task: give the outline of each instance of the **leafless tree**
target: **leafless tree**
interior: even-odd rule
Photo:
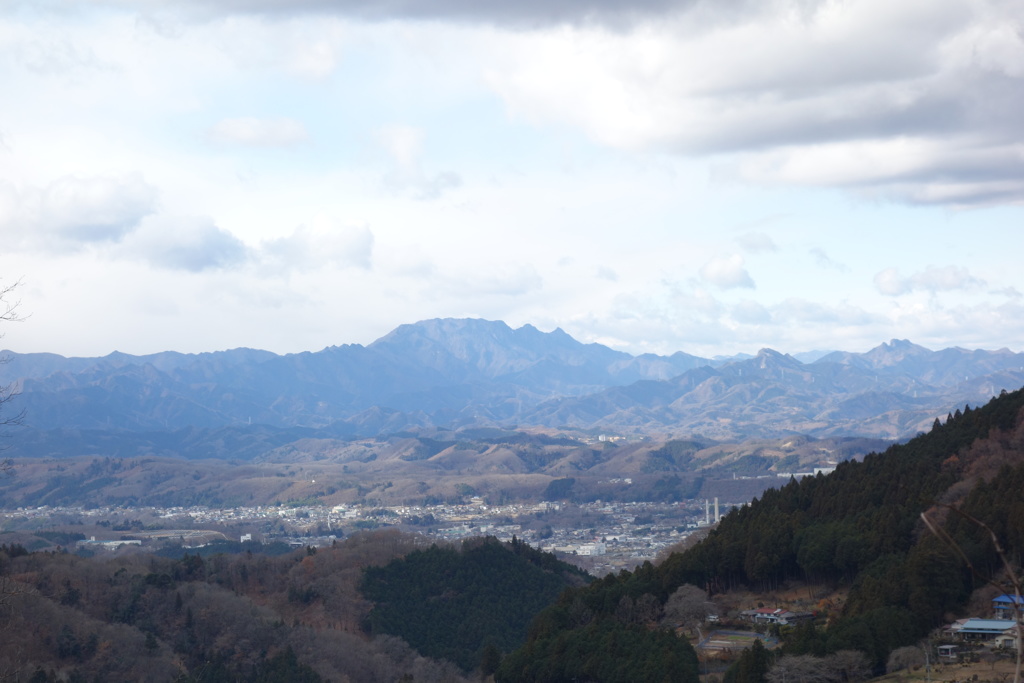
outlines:
[[[691,629],[699,625],[714,608],[708,599],[705,590],[690,584],[683,584],[669,597],[664,608],[664,621],[671,626],[681,625]]]
[[[25,585],[15,581],[10,576],[0,576],[0,634],[11,629],[13,622],[12,618],[22,606],[18,602],[27,592]],[[0,662],[0,681],[17,680],[20,676],[23,668],[21,664],[23,655],[19,648],[4,648],[3,658]],[[6,639],[7,635],[0,635],[0,639]]]
[[[0,579],[0,628],[4,629],[10,626],[12,613],[16,601],[24,592],[24,586],[3,575]],[[8,405],[18,393],[15,384],[0,386],[0,437],[8,436],[6,427],[23,424],[24,412],[9,413]],[[12,298],[15,289],[22,283],[18,280],[12,284],[0,287],[0,322],[18,322],[24,319],[17,313],[21,302]],[[0,463],[0,475],[12,476],[14,472],[14,464],[12,458],[1,458]],[[0,680],[8,680],[19,676],[19,668],[5,668],[0,674]],[[6,358],[0,358],[0,363],[8,362]],[[4,334],[0,333],[0,339]],[[0,451],[4,447],[0,445]]]
[[[785,655],[777,660],[766,676],[768,683],[832,683],[834,674],[825,659],[807,655]]]
[[[16,600],[24,593],[24,587],[7,576],[0,576],[0,628],[6,629],[10,626],[12,614]],[[6,410],[8,404],[17,394],[17,389],[14,384],[0,386],[0,436],[5,436],[6,432],[1,428],[21,424],[24,416],[22,412],[11,414]],[[23,320],[18,313],[20,302],[11,297],[21,281],[17,281],[12,284],[0,287],[0,322],[17,322]],[[0,474],[9,475],[13,474],[13,461],[9,458],[0,459]],[[5,667],[0,673],[0,681],[16,677],[20,671],[16,668]],[[0,363],[6,362],[6,359],[0,359]]]
[[[870,663],[866,654],[858,650],[840,650],[826,658],[834,672],[835,680],[852,683],[866,680],[871,677],[872,672]]]
[[[8,404],[14,399],[18,392],[16,384],[0,385],[0,435],[6,435],[6,431],[1,428],[22,424],[24,412],[9,413]],[[19,314],[20,301],[13,298],[14,291],[22,284],[19,280],[10,285],[0,286],[0,322],[19,322],[25,319]],[[13,463],[10,458],[0,460],[0,473],[10,475],[13,471]],[[8,362],[6,358],[1,358],[0,363]],[[4,335],[0,333],[0,339]]]
[[[892,651],[887,661],[886,668],[886,673],[893,673],[902,670],[915,668],[925,664],[925,656],[921,648],[914,646],[905,646]]]
[[[857,650],[841,650],[831,655],[821,658],[810,655],[784,656],[777,660],[766,677],[769,683],[853,683],[866,680],[871,676],[871,668],[867,655]]]

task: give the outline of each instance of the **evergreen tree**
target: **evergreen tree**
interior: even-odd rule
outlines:
[[[771,652],[766,649],[760,640],[755,640],[753,645],[742,652],[740,656],[726,672],[723,679],[724,683],[766,683],[766,677],[773,659]]]

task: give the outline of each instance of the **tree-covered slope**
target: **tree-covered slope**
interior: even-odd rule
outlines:
[[[868,454],[861,462],[842,462],[831,475],[794,480],[779,490],[769,490],[763,497],[727,516],[713,533],[702,543],[686,553],[673,556],[659,568],[669,584],[692,583],[720,591],[739,584],[764,589],[789,579],[852,579],[889,554],[909,554],[920,536],[920,514],[946,498],[946,492],[970,473],[972,464],[983,456],[974,444],[993,442],[1019,426],[1024,390],[1002,395],[981,408],[958,411],[944,424],[936,423],[930,432],[879,454]],[[1017,463],[1024,461],[1024,453],[1010,449],[1006,458]]]
[[[625,571],[617,575],[609,575],[585,588],[564,592],[556,603],[540,613],[531,626],[527,644],[505,657],[496,675],[498,683],[567,683],[571,681],[593,681],[603,683],[665,682],[676,683],[697,683],[699,674],[696,653],[687,640],[658,625],[665,597],[655,568],[648,562],[631,574]]]
[[[361,587],[363,594],[375,603],[368,620],[371,632],[398,635],[424,655],[454,661],[468,671],[476,668],[488,646],[507,652],[523,643],[530,620],[543,608],[554,601],[565,588],[583,583],[585,575],[577,569],[515,540],[506,545],[492,537],[464,542],[461,550],[433,546],[428,549],[415,551],[384,566],[367,568]]]
[[[657,567],[646,565],[632,573],[624,572],[565,595],[536,619],[528,644],[504,661],[500,681],[571,680],[570,673],[535,679],[536,672],[553,668],[559,643],[573,642],[583,630],[612,621],[634,629],[622,618],[623,606],[644,604],[653,615],[682,584],[694,584],[714,593],[738,587],[768,590],[795,579],[849,585],[849,596],[840,618],[823,631],[809,625],[792,632],[786,645],[786,653],[823,655],[849,649],[864,652],[875,666],[881,665],[891,650],[911,643],[942,623],[945,616],[962,608],[978,580],[957,554],[923,527],[922,512],[944,520],[950,534],[963,547],[980,573],[996,574],[1001,564],[978,525],[948,508],[953,506],[990,526],[1013,559],[1019,562],[1024,546],[1024,502],[1019,494],[1024,481],[1024,392],[1005,393],[981,408],[958,410],[942,425],[937,419],[931,431],[903,444],[838,466],[833,474],[796,480],[727,515],[703,542],[685,552],[674,554]],[[645,628],[640,627],[651,638],[660,637],[655,629]],[[592,680],[615,680],[590,674]]]
[[[185,683],[360,681],[382,683],[403,680],[468,682],[454,664],[425,658],[395,637],[368,638],[358,630],[370,607],[356,589],[365,566],[382,565],[423,545],[420,538],[388,531],[355,535],[331,547],[309,548],[274,556],[260,553],[257,544],[238,554],[179,554],[175,559],[140,552],[86,557],[64,552],[30,552],[16,544],[0,544],[0,670],[1,680]]]

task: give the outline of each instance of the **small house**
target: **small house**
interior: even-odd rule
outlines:
[[[1014,622],[1011,620],[970,618],[963,622],[955,632],[956,637],[962,640],[985,641],[990,641],[1003,634],[1009,629],[1014,628]]]
[[[797,623],[801,621],[810,620],[814,619],[814,614],[809,612],[795,612],[784,609],[760,608],[753,610],[746,610],[740,615],[756,624],[770,624],[787,625]]]
[[[992,600],[992,610],[994,618],[1011,620],[1015,618],[1020,614],[1024,614],[1024,597],[1008,594],[1004,594],[997,597]]]

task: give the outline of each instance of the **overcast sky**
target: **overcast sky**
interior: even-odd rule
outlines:
[[[628,351],[706,355],[822,349],[863,351],[896,337],[928,346],[1024,350],[1024,8],[1020,0],[638,0],[338,0],[7,0],[0,10],[0,287],[21,280],[17,295],[27,322],[3,327],[2,348],[76,355],[209,351],[245,346],[285,353],[374,340],[400,324],[434,317],[479,317],[552,329]]]

